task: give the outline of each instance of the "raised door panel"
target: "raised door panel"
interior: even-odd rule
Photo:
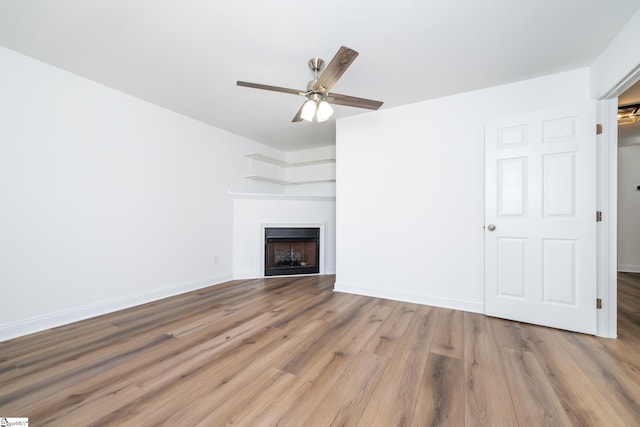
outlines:
[[[576,174],[575,165],[576,161],[575,152],[566,153],[550,154],[544,156],[542,161],[543,173],[543,213],[545,217],[562,216],[575,216],[576,186],[575,178]]]
[[[504,148],[510,148],[522,146],[527,146],[527,139],[528,131],[526,125],[517,125],[513,126],[504,127],[496,129],[497,133],[496,142],[497,140],[497,148],[501,149]]]
[[[527,188],[527,158],[511,158],[509,159],[502,159],[498,161],[498,179],[497,183],[498,201],[498,216],[525,216],[526,212]]]
[[[568,117],[564,117],[548,120],[542,120],[542,143],[551,143],[575,139],[577,136],[576,122],[577,116],[570,116]]]
[[[560,304],[574,306],[576,305],[576,241],[568,239],[544,239],[542,247],[543,251],[543,303]]]
[[[520,238],[498,238],[497,257],[498,255],[498,295],[502,297],[525,299],[526,296],[525,283],[525,263],[526,239]]]

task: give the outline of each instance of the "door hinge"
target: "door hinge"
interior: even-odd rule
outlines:
[[[602,211],[596,211],[596,222],[602,222]]]
[[[602,134],[603,130],[602,124],[596,124],[596,134],[598,135]]]
[[[596,308],[598,309],[602,309],[602,299],[598,298],[596,300]]]

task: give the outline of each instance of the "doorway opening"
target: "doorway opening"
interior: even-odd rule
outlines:
[[[636,326],[640,326],[640,317],[637,313],[637,308],[640,292],[638,285],[640,281],[640,227],[637,220],[640,209],[640,80],[618,96],[618,105],[617,188],[617,290],[618,297],[617,302],[618,322],[630,323]]]

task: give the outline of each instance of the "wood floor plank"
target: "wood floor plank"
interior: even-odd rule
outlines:
[[[465,420],[467,426],[512,426],[517,425],[517,420],[503,369],[499,356],[499,349],[494,339],[491,326],[492,319],[482,315],[473,313],[464,313],[464,330],[465,338],[464,349],[465,377]]]
[[[423,426],[427,424],[431,426],[449,426],[453,427],[465,425],[464,363],[462,359],[447,356],[432,352],[429,356],[421,384],[412,421],[413,426]]]
[[[529,425],[556,427],[572,425],[553,389],[547,379],[534,354],[528,351],[517,351],[503,347],[501,351],[502,362],[505,368],[506,377],[519,425]]]
[[[355,303],[360,300],[359,296],[353,294],[337,293],[333,293],[332,298],[326,301],[326,303],[311,317],[329,322],[341,313],[348,312]]]
[[[519,423],[543,426],[570,426],[571,423],[542,368],[531,349],[532,343],[523,335],[524,331],[528,327],[520,323],[507,321],[500,319],[493,319],[492,326],[497,345],[500,350],[499,355],[501,359],[514,408]]]
[[[320,328],[329,329],[327,322],[317,321],[306,322],[302,319],[298,319],[299,325],[289,322],[288,327],[301,327],[297,330],[288,334],[286,330],[282,333],[286,339],[286,343],[276,341],[264,349],[252,349],[247,351],[245,358],[236,353],[232,358],[227,357],[220,363],[215,363],[216,372],[221,371],[225,374],[221,377],[216,377],[216,373],[206,374],[208,382],[219,383],[216,387],[211,389],[206,393],[207,398],[199,402],[186,403],[180,410],[172,414],[167,414],[161,418],[166,422],[182,422],[195,423],[211,412],[212,405],[222,404],[228,396],[248,387],[253,379],[269,366],[278,366],[292,354],[298,354],[302,348],[310,348],[309,342],[315,342],[315,338],[321,335]],[[185,392],[193,392],[193,386],[186,385]],[[363,301],[364,305],[376,303],[373,301]],[[265,324],[263,320],[254,320],[258,323]],[[369,314],[375,319],[375,311]],[[315,324],[319,325],[312,330],[310,328]],[[167,394],[167,399],[171,399],[171,394]],[[139,420],[133,419],[128,422],[136,422]],[[360,328],[356,328],[360,334]]]
[[[141,398],[146,392],[140,387],[122,382],[112,387],[101,389],[100,394],[81,402],[58,409],[34,417],[30,417],[30,424],[46,426],[48,425],[77,426],[88,426],[95,422],[98,414],[106,412],[111,412],[115,408],[125,407],[130,401]]]
[[[283,370],[299,375],[302,371],[307,370],[309,366],[315,363],[319,354],[340,352],[348,353],[343,347],[348,344],[343,342],[345,335],[352,347],[361,348],[353,345],[354,339],[362,345],[380,325],[391,310],[387,307],[380,306],[376,300],[362,300],[346,313],[341,313],[328,323],[326,330],[319,334],[303,353],[296,354],[289,358],[282,367]]]
[[[363,306],[362,315],[355,318],[353,322],[344,322],[344,313],[336,318],[337,324],[341,325],[339,334],[334,335],[334,339],[329,339],[324,335],[325,339],[316,341],[324,344],[310,346],[302,359],[297,356],[285,361],[281,369],[293,372],[297,375],[298,380],[294,386],[281,397],[262,417],[266,420],[271,420],[272,425],[295,427],[301,425],[325,397],[331,388],[343,374],[362,347],[377,330],[384,319],[393,310],[389,307],[379,305],[375,299],[368,303],[373,305]]]
[[[414,316],[417,309],[418,305],[409,303],[399,303],[393,310],[392,314],[384,321],[374,336],[372,336],[363,349],[363,351],[389,357],[392,355],[395,350],[398,340],[402,337]]]
[[[345,371],[327,393],[320,403],[304,422],[304,426],[315,426],[319,427],[334,426],[352,426],[357,424],[360,416],[366,405],[369,397],[373,391],[387,363],[387,358],[369,353],[358,353],[353,359]]]
[[[464,359],[464,312],[457,310],[439,309],[438,326],[435,333],[431,347],[431,352],[459,359]]]
[[[621,338],[617,339],[605,339],[594,337],[587,337],[594,342],[594,347],[599,348],[601,351],[609,356],[619,368],[626,372],[636,383],[640,384],[640,359],[638,356],[640,349],[640,345],[634,345],[633,343]]]
[[[290,353],[298,351],[322,329],[327,326],[325,322],[315,320],[306,323],[294,332],[288,332],[275,328],[264,328],[264,334],[250,336],[225,349],[223,353],[206,355],[204,359],[194,362],[185,361],[181,366],[176,366],[156,380],[141,384],[153,399],[146,397],[139,402],[138,408],[161,404],[159,409],[155,409],[152,419],[144,418],[145,411],[140,411],[141,416],[125,420],[134,425],[139,422],[168,422],[194,424],[207,417],[213,406],[221,405],[226,399],[244,389],[251,386],[251,382],[265,370],[277,364]],[[206,396],[201,399],[188,399],[175,408],[176,395],[181,396]]]
[[[0,343],[0,416],[29,416],[31,425],[108,426],[207,425],[279,426],[328,425],[392,426],[397,425],[527,426],[532,425],[640,425],[640,274],[619,273],[619,340],[570,333],[476,314],[343,293],[333,293],[334,276],[283,277],[232,281]]]
[[[565,332],[540,327],[526,329],[529,333],[529,340],[534,343],[531,348],[542,367],[572,424],[583,426],[626,425],[623,421],[603,397],[599,388],[586,374],[581,367],[562,347],[557,345],[553,334]]]
[[[420,382],[423,376],[429,351],[430,344],[435,330],[437,310],[433,307],[422,306],[418,307],[410,324],[398,343],[397,347],[391,357],[376,389],[369,400],[367,407],[363,413],[358,425],[364,427],[376,425],[394,426],[411,424],[416,403],[416,397],[420,388]]]
[[[161,347],[174,338],[166,335],[160,335],[141,339],[137,343],[127,342],[112,346],[109,352],[99,355],[93,355],[85,360],[80,361],[75,369],[67,363],[58,373],[54,370],[45,372],[47,376],[22,378],[11,386],[3,389],[0,398],[0,408],[6,408],[10,411],[16,407],[21,407],[34,417],[40,418],[44,414],[57,410],[63,409],[70,404],[74,404],[78,397],[85,393],[76,391],[67,395],[56,393],[57,390],[74,387],[87,381],[92,381],[98,374],[110,375],[115,367],[134,360],[149,350]]]
[[[364,410],[373,391],[388,361],[386,357],[368,353],[358,353],[343,374],[328,392],[310,416],[304,422],[304,426],[315,427],[338,426],[354,426],[358,424],[361,414]]]
[[[212,339],[208,339],[204,349],[193,343],[189,343],[190,349],[184,356],[189,358],[188,363],[192,364],[199,361],[204,357],[211,357],[207,348],[214,348],[220,345],[227,345],[233,342],[233,338],[239,336],[244,332],[256,329],[265,319],[279,315],[280,312],[273,313],[266,312],[259,316],[241,324],[223,336],[218,336]],[[87,383],[80,380],[78,385],[83,388],[83,392],[76,395],[88,396],[92,395],[93,386],[83,385]],[[59,402],[54,403],[52,401],[51,405],[63,408],[70,403],[59,398]],[[99,376],[95,376],[96,372],[87,372],[86,375],[90,380],[91,385]],[[159,378],[166,379],[172,378],[171,375],[160,375],[157,373],[153,375],[152,380]],[[174,364],[173,369],[181,369],[180,365],[175,365],[176,359],[170,362]],[[67,374],[63,370],[58,375],[66,378]],[[39,391],[41,394],[48,395],[47,389]],[[113,347],[117,350],[118,346],[125,345],[127,343],[120,343]],[[102,377],[111,375],[107,370]],[[142,388],[146,387],[145,383],[141,381]],[[159,371],[165,374],[167,374],[167,371]],[[163,369],[162,364],[158,368]],[[80,378],[74,378],[77,382]],[[39,406],[43,406],[42,401]],[[135,377],[139,377],[136,373]],[[58,367],[59,371],[62,368]]]
[[[94,340],[96,336],[104,337],[118,331],[118,328],[110,324],[103,324],[92,327],[80,328],[76,331],[67,332],[55,330],[55,333],[46,334],[42,332],[37,334],[32,335],[30,340],[22,345],[14,343],[6,348],[0,348],[0,353],[5,360],[0,363],[0,373],[4,381],[12,378],[6,373],[17,366],[22,374],[42,368],[44,364],[50,361],[54,357],[58,357],[60,347],[71,340],[78,344],[89,343]],[[10,363],[9,369],[5,367]]]
[[[256,348],[262,349],[272,344],[282,333],[278,330],[271,328],[258,335],[254,335],[251,340],[232,347],[226,355],[220,355],[204,362],[200,361],[192,365],[184,366],[185,371],[179,370],[163,376],[162,380],[138,385],[145,390],[145,394],[110,413],[96,419],[96,425],[157,425],[172,417],[182,417],[189,423],[198,422],[209,413],[210,407],[198,411],[196,405],[204,403],[214,405],[223,403],[221,396],[234,387],[236,383],[230,381],[239,375],[252,358]],[[215,393],[215,397],[210,397]]]
[[[618,337],[634,348],[640,347],[640,304],[637,302],[640,301],[640,273],[618,273]]]
[[[263,372],[270,369],[286,375],[288,386],[274,395],[269,393],[247,406],[238,414],[227,414],[235,424],[246,417],[254,417],[282,396],[285,392],[293,387],[297,376],[276,367],[292,353],[302,351],[326,325],[325,321],[313,320],[293,333],[283,332],[279,340],[274,340],[269,346],[257,353],[252,351],[253,357],[246,359],[234,358],[235,365],[217,366],[224,375],[215,388],[209,387],[206,397],[199,402],[194,402],[186,406],[184,411],[175,414],[167,420],[175,422],[182,422],[187,417],[194,419],[208,419],[212,406],[220,405],[237,395],[242,396],[255,387],[254,382]],[[212,378],[207,378],[207,383],[211,383]]]
[[[544,331],[546,343],[550,346],[562,349],[579,367],[580,371],[588,380],[587,388],[593,386],[600,394],[603,400],[612,408],[616,415],[622,420],[624,425],[640,425],[640,377],[639,373],[626,371],[620,364],[600,351],[601,346],[592,346],[586,336],[580,336],[559,331]],[[601,394],[600,390],[608,390]],[[581,374],[575,377],[583,378]]]
[[[41,361],[35,365],[35,369],[27,369],[25,362],[21,366],[21,373],[32,373],[42,369],[55,368],[67,362],[73,362],[93,353],[101,351],[132,336],[139,337],[145,335],[157,335],[164,334],[166,325],[173,325],[185,318],[191,319],[195,316],[206,313],[212,309],[211,304],[196,300],[190,307],[182,302],[175,306],[176,298],[170,298],[170,306],[158,311],[157,315],[149,316],[147,312],[134,323],[129,322],[106,335],[96,335],[92,333],[89,341],[84,340],[85,335],[79,335],[80,339],[65,340],[63,345],[53,346],[48,354],[42,356]],[[149,309],[145,304],[144,309]],[[178,300],[182,301],[187,298]]]
[[[261,396],[265,395],[269,397],[265,400],[273,400],[296,378],[293,374],[273,368],[269,368],[262,374],[253,379],[249,388],[245,391],[231,396],[226,400],[218,405],[210,408],[209,414],[198,423],[192,425],[206,427],[215,426],[236,425],[247,409],[251,412]],[[177,422],[185,422],[180,417]],[[260,401],[261,405],[269,402]],[[169,420],[164,422],[172,423]]]

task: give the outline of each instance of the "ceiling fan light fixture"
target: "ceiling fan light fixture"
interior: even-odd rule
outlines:
[[[304,120],[311,122],[312,121],[317,109],[316,103],[313,99],[308,99],[304,104],[301,111],[300,117]]]
[[[329,103],[323,100],[319,102],[317,109],[316,118],[317,118],[317,122],[323,122],[327,120],[331,117],[333,113],[333,109]]]
[[[640,104],[633,105],[620,106],[618,109],[617,120],[618,118],[618,125],[622,125],[635,124],[636,122],[640,122]]]
[[[332,103],[340,105],[375,110],[379,109],[383,103],[379,101],[331,93],[332,88],[358,55],[358,52],[342,45],[321,74],[324,61],[319,58],[312,58],[308,64],[315,77],[307,85],[306,91],[243,81],[237,81],[236,85],[252,88],[305,96],[306,100],[292,119],[292,122],[313,121],[314,115],[319,123],[329,119],[333,113],[333,108],[325,101],[330,98]]]

